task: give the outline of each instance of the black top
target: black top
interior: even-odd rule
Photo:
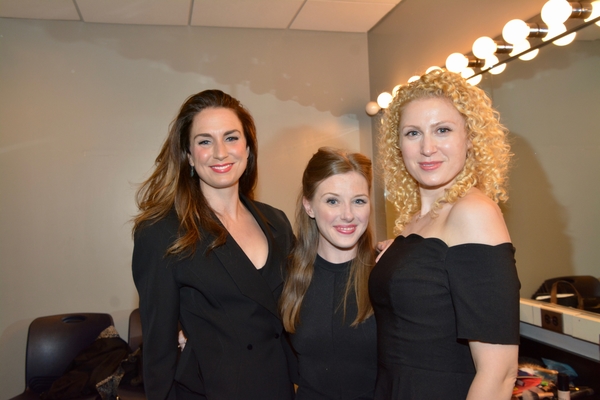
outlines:
[[[449,247],[440,239],[411,234],[407,237],[399,236],[387,250],[371,273],[369,284],[369,290],[377,321],[379,368],[375,399],[465,399],[474,376],[475,370],[467,340],[499,344],[519,344],[519,283],[516,271],[513,246],[509,243],[492,246],[480,244],[465,244]]]
[[[215,237],[204,231],[193,256],[187,257],[165,256],[166,250],[174,241],[179,231],[179,221],[174,211],[159,221],[144,223],[135,233],[132,266],[134,280],[139,293],[143,340],[144,382],[148,400],[181,399],[185,397],[221,400],[243,400],[292,399],[293,388],[290,380],[282,322],[276,305],[283,286],[285,262],[294,241],[291,225],[284,213],[267,205],[241,197],[242,201],[254,217],[267,238],[269,246],[268,262],[258,271],[230,234],[225,243],[209,252],[205,251]],[[177,349],[179,321],[188,340],[182,353]]]
[[[349,293],[346,316],[344,321],[342,302],[351,261],[340,264],[333,264],[317,256],[314,266],[314,273],[309,287],[303,301],[300,313],[300,323],[296,328],[296,333],[291,336],[291,340],[298,357],[300,378],[296,400],[355,399],[373,399],[377,366],[376,343],[376,327],[373,315],[356,327],[349,327],[356,317],[357,309],[354,292]]]

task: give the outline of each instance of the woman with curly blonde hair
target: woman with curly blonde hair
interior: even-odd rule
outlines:
[[[395,227],[396,238],[381,258],[370,276],[369,291],[377,322],[379,366],[375,399],[510,399],[516,378],[519,335],[519,284],[510,237],[497,202],[507,200],[506,177],[510,154],[506,129],[500,124],[498,113],[492,109],[491,102],[482,90],[471,85],[458,75],[447,71],[434,71],[423,76],[417,81],[401,87],[387,110],[379,145],[387,195],[398,211]]]

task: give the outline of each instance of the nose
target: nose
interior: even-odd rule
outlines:
[[[353,221],[354,217],[351,205],[350,204],[346,204],[342,206],[341,214],[340,218],[344,221],[348,222]]]
[[[213,148],[213,156],[215,159],[222,160],[227,157],[227,150],[225,144],[219,141],[215,141],[215,144]]]
[[[431,135],[425,134],[423,137],[421,144],[421,153],[426,156],[428,157],[435,153],[436,151],[436,145],[435,140]]]

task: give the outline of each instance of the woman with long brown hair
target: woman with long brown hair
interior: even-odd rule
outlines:
[[[144,383],[148,399],[292,399],[293,393],[284,348],[283,327],[276,304],[282,289],[285,261],[293,243],[293,232],[284,212],[252,200],[257,177],[257,146],[255,125],[251,116],[238,100],[219,90],[207,90],[187,98],[171,126],[168,136],[156,161],[154,172],[137,193],[138,214],[134,220],[133,277],[139,293],[143,338]],[[180,355],[177,347],[179,322],[188,341]]]
[[[292,251],[288,273],[280,303],[283,321],[298,359],[297,400],[340,399],[372,399],[375,385],[376,367],[376,336],[373,312],[367,292],[368,278],[375,261],[369,222],[371,206],[370,195],[372,176],[370,160],[365,155],[322,147],[310,160],[303,174],[302,189],[296,212],[296,228],[297,242]]]

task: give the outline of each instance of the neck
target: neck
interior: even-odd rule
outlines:
[[[202,188],[202,192],[206,199],[208,204],[215,213],[220,217],[225,216],[233,218],[237,215],[239,211],[243,206],[240,199],[238,185],[230,187],[217,189],[213,188]]]
[[[317,253],[320,257],[329,262],[335,264],[339,264],[350,261],[356,257],[357,252],[356,245],[350,249],[341,249],[335,248],[328,246],[319,246]]]

